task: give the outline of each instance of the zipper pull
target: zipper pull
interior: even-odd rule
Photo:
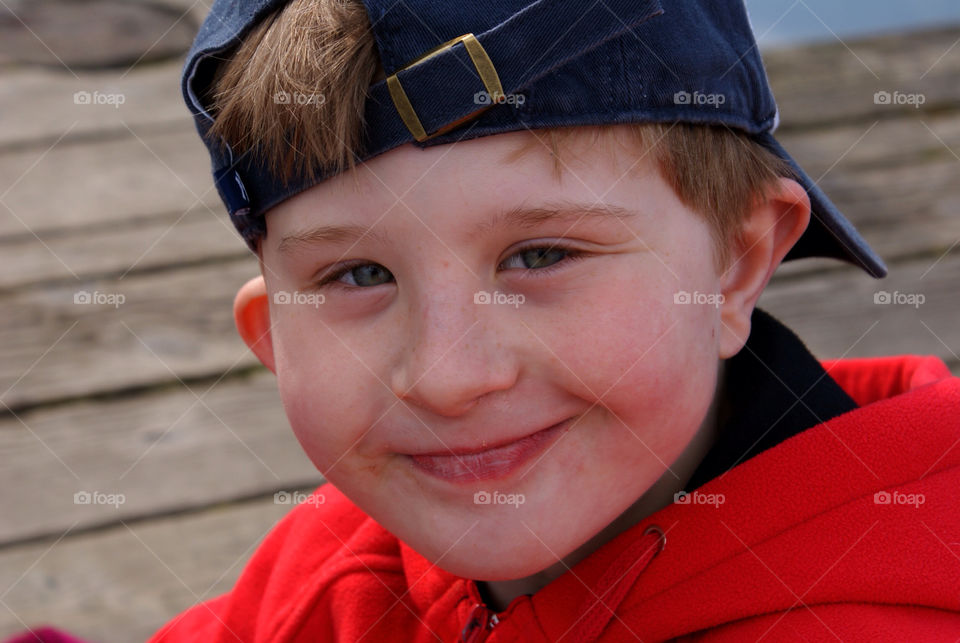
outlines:
[[[499,621],[497,615],[482,603],[476,603],[473,608],[467,621],[463,629],[459,640],[463,643],[479,643],[485,639],[490,631]]]

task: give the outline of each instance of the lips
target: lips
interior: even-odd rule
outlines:
[[[506,477],[543,450],[558,437],[570,424],[572,417],[561,422],[517,440],[479,450],[473,449],[448,450],[442,453],[419,454],[407,456],[415,468],[437,478],[453,482],[468,482],[493,479]]]

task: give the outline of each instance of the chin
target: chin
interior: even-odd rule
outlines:
[[[485,530],[482,523],[478,524],[464,537],[472,522],[446,530],[438,531],[445,536],[437,539],[406,541],[418,552],[437,566],[454,575],[475,580],[509,580],[528,577],[558,563],[558,559],[569,554],[564,538],[549,534],[535,535],[525,527],[519,518],[508,525],[491,521]],[[456,541],[459,536],[463,538],[451,549],[449,544]],[[529,526],[530,520],[524,520]]]
[[[519,579],[531,576],[559,562],[556,558],[547,553],[545,557],[542,546],[535,552],[537,556],[525,555],[514,550],[508,552],[500,551],[485,553],[478,553],[467,550],[463,552],[450,552],[435,565],[456,576],[479,581],[498,581]]]

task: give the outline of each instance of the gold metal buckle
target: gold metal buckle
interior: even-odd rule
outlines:
[[[480,43],[472,33],[467,33],[446,42],[434,48],[402,67],[386,78],[388,89],[399,115],[415,139],[419,142],[444,133],[473,118],[495,104],[496,98],[504,94],[496,69]],[[482,81],[490,98],[490,103],[462,118],[441,127],[432,133],[427,134],[397,77],[397,73],[418,64],[431,57],[436,55],[462,41]]]

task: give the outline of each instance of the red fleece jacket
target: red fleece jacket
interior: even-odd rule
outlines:
[[[438,569],[371,519],[328,483],[317,490],[327,501],[322,505],[301,504],[280,521],[257,550],[232,592],[188,609],[157,633],[150,643],[186,641],[458,641],[463,634],[475,641],[658,641],[676,638],[686,641],[957,641],[960,636],[960,382],[937,357],[895,357],[822,361],[823,367],[861,407],[813,427],[759,454],[697,489],[700,494],[723,494],[723,504],[674,503],[625,531],[534,595],[519,597],[496,616],[482,606],[475,583]]]

